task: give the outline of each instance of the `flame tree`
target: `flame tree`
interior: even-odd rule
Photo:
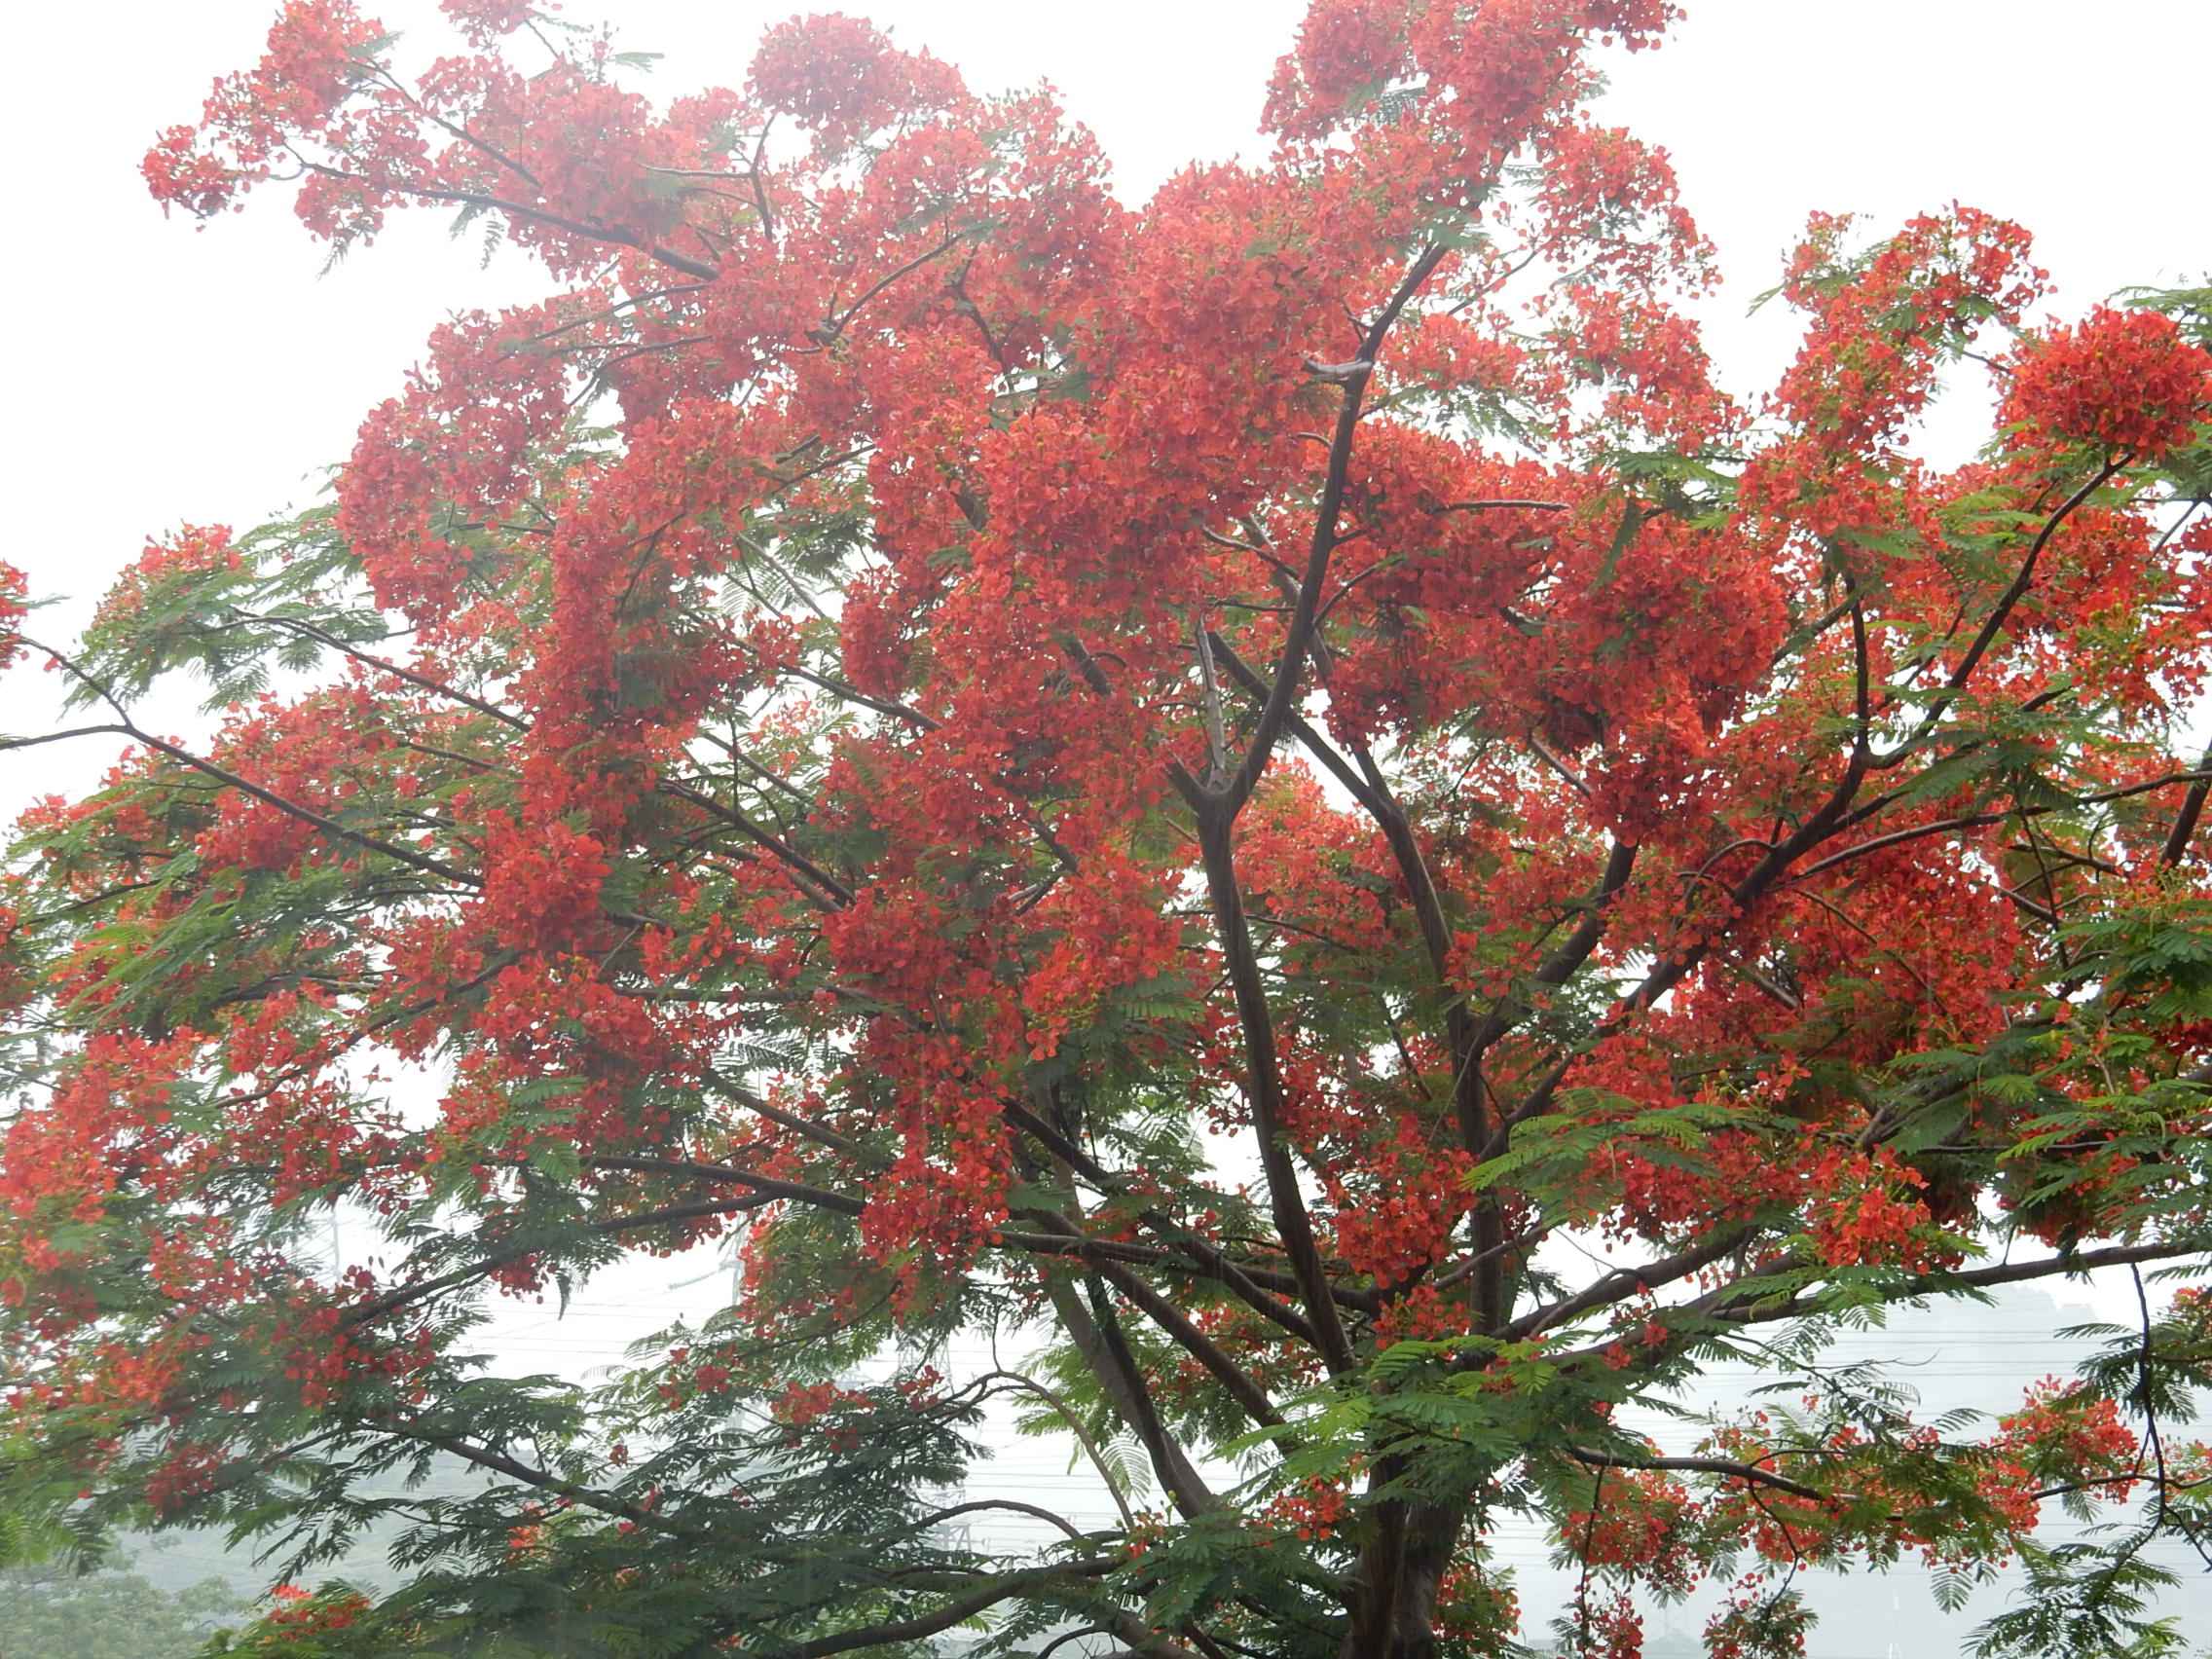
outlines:
[[[1596,52],[1657,46],[1668,0],[1316,0],[1266,92],[1267,164],[1191,167],[1133,208],[1049,93],[990,96],[858,20],[816,16],[769,29],[741,86],[652,103],[611,42],[504,0],[445,0],[461,41],[414,79],[349,0],[290,0],[261,58],[147,155],[154,197],[196,216],[287,186],[309,234],[343,251],[403,208],[438,207],[543,265],[542,301],[452,318],[362,429],[327,506],[243,534],[201,526],[150,544],[75,645],[43,638],[20,576],[0,582],[4,651],[67,679],[77,722],[8,741],[122,740],[103,785],[25,816],[0,901],[12,1110],[0,1161],[1,1495],[17,1547],[92,1546],[117,1525],[230,1526],[300,1576],[397,1516],[408,1581],[388,1597],[287,1588],[240,1643],[313,1652],[913,1653],[962,1628],[994,1652],[1416,1656],[1502,1652],[1552,1628],[1575,1653],[1635,1654],[1639,1599],[1722,1584],[1714,1654],[1799,1651],[1798,1571],[1925,1562],[1952,1593],[2023,1560],[2038,1596],[1983,1630],[1991,1653],[2164,1653],[2148,1544],[2202,1526],[2207,1458],[2177,1427],[2212,1361],[2212,1304],[2157,1279],[2204,1261],[2212,991],[2206,758],[2182,743],[2212,654],[2208,293],[2160,292],[2053,322],[2022,230],[1960,205],[1886,230],[1817,215],[1776,291],[1804,320],[1795,360],[1762,395],[1719,388],[1683,307],[1714,276],[1663,153],[1587,117]],[[2102,1267],[2139,1275],[2141,1324],[1990,1424],[1921,1419],[1894,1376],[1834,1360],[1827,1339],[1887,1307]],[[488,1309],[743,1231],[735,1305],[595,1389],[486,1371]],[[1002,1393],[1110,1469],[1120,1445],[1150,1470],[1100,1529],[994,1489],[979,1414]],[[1907,448],[1940,377],[1988,365],[2000,412],[1978,460],[1937,470]],[[857,1359],[983,1331],[1020,1361],[854,1387]],[[1537,1523],[1578,1576],[1567,1605],[1519,1608],[1495,1538]],[[153,686],[197,673],[222,717],[204,743],[164,736],[138,711]],[[1695,1380],[1721,1359],[1770,1371],[1790,1408],[1698,1414]],[[378,1219],[382,1239],[333,1271],[318,1251],[331,1206]],[[441,1454],[500,1477],[461,1495],[390,1495]],[[941,1525],[996,1515],[1043,1524],[1049,1545],[991,1551]],[[2039,1545],[2038,1513],[2063,1504],[2111,1531]],[[1672,1400],[1684,1429],[1664,1449],[1622,1409]]]

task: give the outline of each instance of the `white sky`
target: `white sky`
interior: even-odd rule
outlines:
[[[345,456],[361,414],[391,390],[446,310],[534,296],[536,274],[512,254],[480,273],[475,241],[448,242],[443,213],[407,219],[327,276],[276,188],[203,233],[163,217],[145,197],[135,164],[156,128],[191,118],[214,75],[253,60],[276,0],[129,0],[97,10],[51,4],[18,9],[9,33],[16,73],[0,114],[11,176],[18,298],[8,347],[16,390],[0,413],[11,523],[0,556],[30,571],[34,593],[74,595],[40,630],[65,637],[148,536],[185,520],[247,525],[313,494],[316,469]],[[1691,17],[1666,51],[1620,60],[1603,114],[1672,149],[1687,204],[1718,244],[1732,282],[1706,312],[1726,383],[1741,394],[1763,389],[1788,354],[1791,319],[1778,309],[1745,320],[1748,297],[1769,286],[1809,208],[1862,210],[1875,230],[1955,199],[2023,220],[2059,285],[2056,309],[2074,314],[2122,285],[2204,279],[2212,249],[2200,197],[2201,66],[2212,59],[2212,0],[1691,0]],[[1137,201],[1185,161],[1265,152],[1254,128],[1267,76],[1303,11],[1297,0],[1119,0],[1107,6],[1010,0],[850,0],[908,46],[928,46],[984,91],[1049,79],[1114,156],[1123,196]],[[668,55],[649,83],[662,95],[741,78],[755,39],[797,1],[570,0],[567,16],[618,18],[625,47]],[[626,1285],[615,1303],[594,1286],[573,1326],[514,1333],[531,1365],[574,1365],[579,1339],[605,1360],[645,1323]],[[92,748],[42,749],[0,765],[0,815],[48,791],[83,789],[111,756]],[[19,670],[0,691],[0,728],[33,731],[47,719],[48,682]],[[373,10],[421,51],[444,39],[430,0],[393,0]],[[1976,438],[1971,407],[1928,434],[1936,454],[1959,455]],[[1815,1650],[1873,1653],[1831,1621]],[[1549,1610],[1532,1559],[1529,1604],[1538,1628]],[[1053,1485],[1061,1464],[1030,1460],[1022,1481]],[[668,1281],[705,1266],[646,1264]]]

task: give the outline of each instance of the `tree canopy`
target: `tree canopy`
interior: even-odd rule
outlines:
[[[238,1598],[220,1580],[209,1580],[182,1591],[163,1591],[141,1577],[120,1573],[76,1574],[58,1567],[0,1567],[0,1629],[6,1630],[9,1659],[190,1659],[203,1647],[209,1626],[240,1611]]]
[[[26,814],[0,893],[9,1116],[0,1155],[0,1515],[23,1547],[90,1555],[119,1527],[221,1527],[266,1547],[288,1588],[238,1647],[318,1653],[917,1654],[955,1637],[983,1652],[1304,1657],[1639,1651],[1640,1606],[1719,1583],[1715,1659],[1801,1652],[1800,1571],[1925,1563],[1950,1596],[2021,1562],[2037,1596],[1982,1629],[1990,1655],[2170,1654],[2152,1542],[2204,1534],[2212,1458],[2182,1427],[2212,1368],[2212,1296],[2172,1282],[2212,1253],[2212,756],[2187,744],[2212,650],[2212,288],[2139,293],[2051,319],[2026,231],[1962,204],[1887,227],[1815,214],[1770,299],[1802,317],[1801,347],[1772,388],[1719,387],[1690,313],[1715,272],[1664,154],[1588,114],[1604,54],[1660,45],[1670,0],[1316,0],[1266,91],[1267,159],[1188,168],[1136,207],[1047,91],[996,95],[843,16],[772,27],[739,85],[653,101],[643,56],[516,0],[444,0],[459,40],[417,74],[350,0],[287,0],[261,57],[146,155],[154,198],[202,218],[276,190],[335,256],[419,207],[542,266],[544,299],[442,323],[312,511],[247,531],[196,524],[150,543],[75,644],[45,637],[22,577],[0,566],[0,653],[67,680],[77,719],[5,744],[117,743],[102,786]],[[2100,1268],[2136,1275],[2141,1319],[1992,1421],[1924,1417],[1898,1374],[1829,1353],[1890,1307]],[[560,1298],[612,1261],[741,1238],[734,1302],[597,1385],[508,1375],[485,1327],[503,1297]],[[1100,1472],[1120,1519],[1099,1529],[993,1489],[982,1414],[1006,1396]],[[1990,378],[1997,417],[1976,459],[1945,469],[1916,455],[1915,423],[1947,383]],[[1566,1605],[1521,1606],[1494,1534],[1534,1521],[1580,1576]],[[397,1589],[305,1588],[365,1530],[399,1525]],[[200,741],[150,724],[148,696],[196,676],[217,719]],[[1696,1382],[1722,1361],[1769,1374],[1763,1410],[1711,1406]],[[1044,1521],[1050,1546],[995,1550],[949,1524],[998,1513]],[[498,1477],[456,1492],[407,1492],[441,1457]],[[372,1246],[322,1255],[331,1210],[375,1221]],[[978,1332],[1005,1357],[979,1374],[944,1356]]]

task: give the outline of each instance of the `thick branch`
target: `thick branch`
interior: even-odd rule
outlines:
[[[385,186],[399,195],[459,203],[496,210],[608,244],[631,248],[672,269],[706,282],[719,278],[719,268],[647,241],[633,234],[605,226],[596,226],[503,198],[421,184],[394,183]],[[307,169],[348,183],[376,187],[377,180],[325,164],[305,162]]]
[[[65,654],[39,645],[25,636],[18,636],[23,645],[48,656],[92,691],[117,714],[116,728],[137,742],[329,835],[429,874],[469,887],[481,887],[481,878],[449,863],[347,827],[313,809],[280,795],[222,766],[143,730],[110,691]],[[80,736],[101,728],[79,728]]]
[[[1569,1456],[1587,1467],[1631,1470],[1655,1470],[1708,1473],[1773,1488],[1803,1498],[1825,1502],[1835,1495],[1750,1463],[1721,1457],[1690,1456],[1634,1458],[1615,1456],[1588,1448],[1573,1446],[1566,1448]]]
[[[1146,1381],[1101,1301],[1102,1317],[1095,1318],[1065,1274],[1043,1270],[1039,1275],[1057,1320],[1091,1373],[1116,1416],[1137,1435],[1162,1487],[1185,1516],[1194,1517],[1215,1507],[1219,1500],[1203,1483],[1182,1450],[1161,1424]]]
[[[1753,1228],[1729,1228],[1710,1239],[1664,1258],[1609,1272],[1575,1294],[1523,1315],[1497,1332],[1501,1341],[1521,1341],[1582,1315],[1677,1281],[1732,1254],[1752,1235]]]
[[[764,1649],[771,1659],[826,1659],[831,1655],[872,1647],[885,1647],[921,1641],[965,1623],[1001,1603],[1032,1589],[1066,1579],[1097,1579],[1114,1572],[1121,1564],[1110,1558],[1089,1559],[1024,1569],[994,1580],[964,1597],[947,1603],[933,1612],[819,1638],[791,1647]]]
[[[2187,851],[2206,805],[2208,793],[2212,793],[2212,744],[2208,746],[2196,769],[2201,775],[2186,794],[2160,855],[2162,864],[2171,866],[2178,865]]]
[[[1211,902],[1244,1040],[1247,1070],[1246,1088],[1275,1226],[1314,1329],[1317,1347],[1332,1375],[1350,1370],[1352,1359],[1299,1187],[1299,1178],[1283,1128],[1284,1096],[1268,1002],[1235,873],[1228,817],[1210,805],[1198,818],[1199,838]]]
[[[1280,1427],[1284,1420],[1256,1382],[1240,1368],[1172,1304],[1126,1269],[1101,1263],[1097,1271],[1212,1375],[1255,1422],[1272,1427]]]
[[[1357,358],[1328,375],[1344,384],[1343,398],[1315,517],[1309,559],[1270,692],[1242,762],[1225,792],[1228,811],[1232,818],[1255,788],[1300,692],[1301,673],[1317,621],[1321,592],[1337,538],[1337,527],[1366,387],[1383,340],[1409,301],[1448,255],[1444,244],[1434,244],[1419,257],[1378,317],[1364,329]]]
[[[1207,1240],[1150,1206],[1138,1212],[1140,1221],[1166,1243],[1181,1250],[1235,1291],[1247,1305],[1309,1346],[1319,1346],[1312,1325],[1287,1305],[1261,1288],[1262,1284],[1297,1289],[1299,1281],[1234,1261]],[[1018,1103],[1007,1100],[1002,1107],[1009,1119],[1104,1194],[1120,1195],[1128,1183],[1106,1169],[1085,1151]],[[1332,1295],[1339,1304],[1371,1313],[1378,1308],[1372,1295],[1337,1286]]]
[[[2000,598],[1943,687],[1933,698],[1918,726],[1899,750],[1885,756],[1881,764],[1890,766],[1918,748],[1938,723],[1947,705],[1962,691],[2017,604],[2026,595],[2042,553],[2063,523],[2120,471],[2129,458],[2122,456],[2110,461],[2052,513],[2038,533],[2011,583]]]

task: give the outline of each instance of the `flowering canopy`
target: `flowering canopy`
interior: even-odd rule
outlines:
[[[147,154],[154,197],[198,216],[282,183],[313,237],[352,247],[404,207],[441,203],[544,265],[547,298],[443,323],[395,395],[368,414],[329,506],[245,534],[196,526],[151,544],[73,648],[35,639],[22,581],[0,570],[0,656],[51,661],[124,756],[96,793],[32,810],[0,895],[0,982],[19,1100],[0,1150],[0,1504],[29,1530],[222,1524],[276,1542],[295,1578],[387,1512],[405,1516],[410,1582],[388,1598],[290,1589],[246,1641],[320,1651],[901,1652],[983,1616],[984,1650],[1031,1654],[1075,1629],[1147,1655],[1493,1653],[1522,1626],[1494,1529],[1538,1518],[1583,1582],[1558,1625],[1578,1652],[1636,1653],[1639,1598],[1733,1583],[1708,1633],[1714,1655],[1797,1652],[1796,1569],[1925,1559],[1962,1585],[2024,1557],[2040,1601],[1990,1627],[1992,1652],[2156,1652],[2143,1539],[2201,1526],[2207,1456],[2173,1429],[2212,1364],[2212,1305],[2153,1292],[2107,1357],[1981,1429],[1915,1419],[1908,1395],[1823,1359],[1825,1337],[1891,1305],[2090,1268],[2201,1264],[2212,1090],[2211,762],[2176,751],[2212,661],[2212,295],[2165,292],[2047,326],[2026,233],[1963,205],[1881,233],[1816,216],[1780,287],[1805,335],[1771,392],[1720,389],[1683,305],[1714,274],[1664,153],[1586,116],[1599,51],[1657,45],[1668,0],[1316,0],[1267,92],[1268,162],[1189,168],[1136,208],[1047,92],[995,97],[846,17],[770,29],[743,85],[654,104],[605,35],[558,29],[517,0],[445,0],[464,45],[409,80],[350,0],[287,0],[265,55]],[[486,1307],[743,1230],[736,1305],[596,1390],[482,1374]],[[1122,1525],[1090,1530],[993,1490],[973,1439],[984,1400],[1012,1389],[1107,1467]],[[1692,1420],[1695,1449],[1662,1450],[1621,1417],[1728,1356],[1771,1369],[1802,1407]],[[1914,457],[1913,422],[1966,358],[1991,363],[2002,411],[1978,460],[1945,471]],[[988,1328],[1024,1370],[853,1386],[857,1357]],[[182,670],[211,681],[221,727],[198,747],[147,728],[138,699]],[[501,1477],[467,1499],[369,1497],[363,1483],[443,1453]],[[1046,1519],[1059,1543],[1017,1555],[963,1543],[939,1523],[993,1508]],[[2038,1546],[2038,1512],[2133,1496],[2111,1545]],[[375,1252],[326,1265],[318,1219],[336,1204],[382,1223]],[[1111,1472],[1117,1435],[1139,1450],[1156,1507]]]

